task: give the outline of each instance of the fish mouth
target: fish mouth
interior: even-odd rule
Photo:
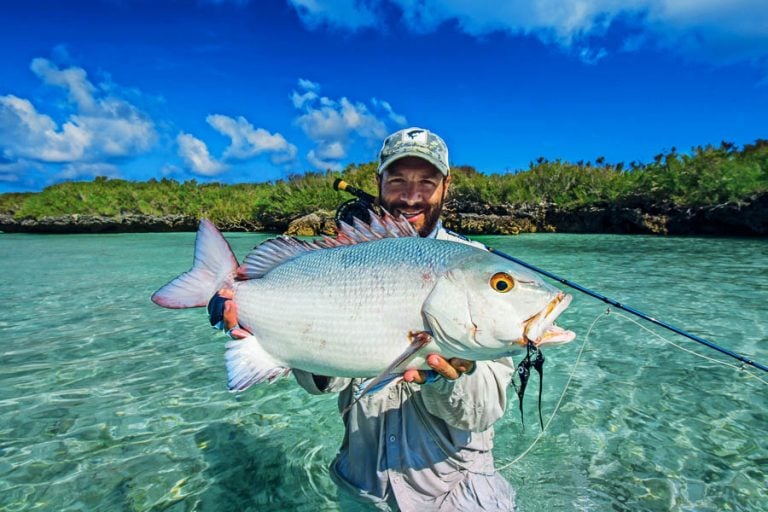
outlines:
[[[572,341],[576,336],[574,332],[566,330],[554,325],[554,322],[559,316],[569,305],[572,299],[571,295],[566,294],[559,292],[541,311],[524,322],[524,332],[522,341],[524,344],[533,343],[536,347],[546,344],[563,344]]]

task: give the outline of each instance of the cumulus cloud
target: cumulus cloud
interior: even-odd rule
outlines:
[[[219,114],[207,116],[206,121],[216,130],[231,139],[231,143],[225,150],[223,154],[224,159],[244,160],[253,158],[263,154],[270,154],[273,163],[278,164],[290,162],[296,158],[297,150],[296,146],[290,143],[279,133],[273,134],[262,128],[256,128],[241,115],[237,119]]]
[[[267,129],[254,127],[243,115],[236,118],[220,114],[210,114],[206,119],[209,125],[221,134],[229,138],[231,142],[224,150],[219,158],[212,156],[205,142],[191,134],[181,133],[177,136],[178,153],[189,170],[196,174],[204,176],[215,176],[229,169],[229,164],[250,160],[267,154],[274,165],[287,164],[295,160],[298,152],[297,147],[289,142],[280,133],[270,133]]]
[[[71,111],[60,127],[50,115],[40,112],[29,100],[10,95],[0,97],[0,151],[6,159],[18,159],[23,158],[45,163],[86,163],[142,154],[150,149],[157,137],[153,121],[135,106],[121,98],[107,94],[88,80],[85,70],[75,67],[60,70],[54,63],[38,57],[31,62],[30,69],[47,85],[64,89],[67,94],[67,109]]]
[[[11,95],[0,97],[0,148],[4,157],[10,160],[24,158],[46,162],[67,162],[83,159],[86,148],[90,145],[92,134],[71,121],[64,123],[60,129],[51,117],[38,112],[30,101]]]
[[[299,80],[298,86],[299,90],[293,92],[294,104],[302,112],[295,122],[309,138],[315,143],[316,147],[308,152],[307,158],[311,165],[318,169],[339,169],[341,160],[347,157],[351,145],[360,140],[369,144],[380,142],[388,133],[387,125],[382,116],[399,124],[405,124],[405,117],[394,112],[390,104],[384,101],[373,99],[371,103],[372,109],[362,102],[354,102],[345,97],[335,100],[325,96],[319,96],[319,85],[308,80]]]
[[[177,137],[178,153],[187,166],[193,173],[204,176],[215,176],[222,173],[226,170],[226,166],[220,162],[211,157],[207,145],[201,140],[187,133],[180,133]]]
[[[499,31],[517,35],[531,35],[546,43],[556,44],[592,64],[607,54],[601,39],[610,26],[620,20],[628,27],[626,44],[620,44],[618,50],[638,49],[640,42],[666,47],[695,59],[716,64],[739,61],[765,62],[768,57],[768,3],[763,0],[625,0],[535,0],[528,2],[478,2],[471,0],[370,0],[363,2],[352,0],[289,0],[303,22],[309,28],[325,26],[354,31],[366,28],[386,28],[391,25],[392,11],[399,12],[405,26],[413,32],[428,32],[447,22],[453,22],[466,33],[477,36]]]

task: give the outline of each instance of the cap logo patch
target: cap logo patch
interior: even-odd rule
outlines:
[[[416,130],[411,130],[404,133],[404,136],[407,136],[411,140],[427,144],[427,131],[420,129],[414,129]]]

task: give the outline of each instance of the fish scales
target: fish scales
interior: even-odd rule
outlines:
[[[456,243],[416,238],[397,238],[306,253],[275,268],[262,278],[237,283],[235,296],[242,325],[260,340],[264,349],[281,361],[316,373],[342,376],[361,376],[374,375],[403,352],[410,343],[409,332],[429,330],[420,308],[439,277],[460,259],[476,252],[476,248]],[[409,367],[424,366],[423,361],[412,361]],[[339,375],[339,368],[345,368],[344,375]]]

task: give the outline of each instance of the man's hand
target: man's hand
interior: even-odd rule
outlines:
[[[234,296],[232,289],[223,289],[218,292],[219,296],[228,300],[225,302],[223,310],[223,320],[224,330],[232,339],[242,339],[250,335],[248,332],[238,326],[237,317],[237,305],[231,300]]]
[[[437,354],[430,354],[427,358],[427,364],[441,376],[446,379],[451,380],[458,379],[461,375],[472,371],[475,366],[475,362],[457,358],[453,358],[448,360]],[[403,379],[407,382],[412,382],[422,384],[427,380],[426,372],[421,370],[407,370],[403,375]]]

